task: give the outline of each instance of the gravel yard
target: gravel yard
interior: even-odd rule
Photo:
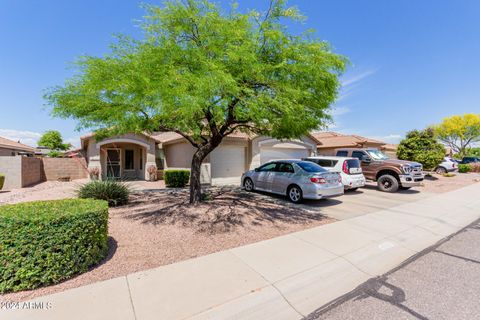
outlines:
[[[29,291],[0,295],[0,300],[24,300],[143,270],[271,238],[335,221],[324,215],[326,208],[336,210],[341,207],[349,208],[342,202],[342,197],[306,203],[300,206],[291,204],[280,196],[273,196],[261,193],[248,193],[234,187],[218,187],[209,189],[208,201],[193,207],[187,205],[188,194],[187,190],[164,189],[163,182],[130,182],[133,189],[138,190],[132,194],[129,205],[110,209],[109,233],[110,237],[110,254],[104,262],[90,271],[77,277],[56,285]],[[37,200],[56,199],[73,197],[75,188],[86,181],[46,182],[30,188],[19,189],[7,192],[0,192],[0,204]],[[414,188],[422,193],[438,193],[445,192],[480,181],[480,174],[458,174],[454,177],[445,177],[434,174],[432,178],[428,178],[422,187]],[[352,195],[345,194],[343,201],[353,200]],[[359,200],[363,199],[364,195],[358,194]],[[377,190],[370,190],[368,194]]]
[[[307,211],[287,202],[283,199],[257,193],[247,193],[233,187],[211,188],[210,201],[193,207],[187,205],[188,195],[187,190],[170,190],[137,192],[132,195],[130,205],[110,209],[109,231],[111,252],[105,262],[88,272],[56,285],[29,291],[0,295],[0,300],[24,300],[104,280],[155,267],[267,239],[334,221],[318,212]]]

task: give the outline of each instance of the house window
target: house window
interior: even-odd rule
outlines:
[[[134,168],[134,151],[132,150],[125,150],[125,154],[124,169],[127,170],[133,170]]]
[[[139,169],[142,170],[143,170],[143,150],[140,150],[140,154],[139,156],[140,160]]]

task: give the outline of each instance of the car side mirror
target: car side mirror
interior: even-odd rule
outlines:
[[[255,168],[254,170],[255,172],[259,172],[259,168]]]
[[[368,163],[369,162],[373,161],[372,160],[369,156],[365,155],[363,155],[361,160]]]

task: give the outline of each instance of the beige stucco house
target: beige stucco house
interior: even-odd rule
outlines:
[[[148,179],[149,175],[147,170],[148,166],[155,166],[159,169],[190,168],[190,163],[195,149],[181,135],[171,132],[164,133],[142,134],[128,134],[97,141],[92,133],[81,138],[81,145],[87,161],[89,169],[98,168],[103,179],[109,177],[123,179]],[[238,184],[242,173],[247,170],[252,169],[272,159],[299,158],[314,155],[319,141],[310,135],[294,140],[279,140],[264,136],[251,136],[241,133],[234,133],[224,139],[220,146],[213,151],[203,162],[201,174],[203,183],[220,184]]]

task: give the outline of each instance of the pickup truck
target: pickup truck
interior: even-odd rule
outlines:
[[[377,182],[379,190],[392,193],[402,189],[409,189],[412,187],[420,185],[424,178],[422,164],[414,162],[394,159],[389,159],[384,153],[377,149],[359,148],[344,148],[336,150],[336,156],[352,157],[357,158],[361,161],[361,165],[363,173],[366,179]]]

